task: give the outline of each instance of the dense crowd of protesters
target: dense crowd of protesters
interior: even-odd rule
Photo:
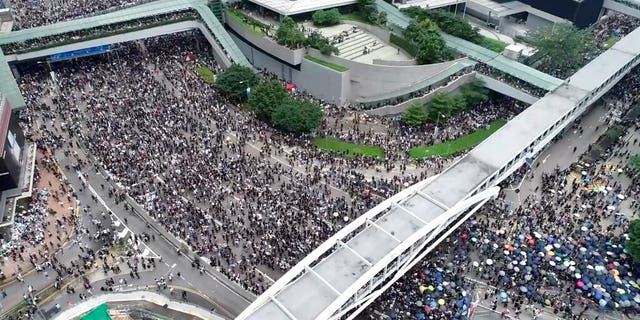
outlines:
[[[107,171],[117,186],[113,194],[128,193],[141,204],[171,232],[186,241],[201,255],[208,257],[232,279],[243,282],[248,288],[257,292],[264,290],[266,284],[252,270],[258,266],[279,272],[285,271],[322,242],[338,228],[382,199],[379,195],[386,196],[423,177],[415,176],[410,179],[371,179],[342,168],[332,171],[318,163],[297,169],[273,158],[288,159],[280,143],[288,139],[272,132],[267,126],[229,103],[198,77],[195,71],[196,65],[205,65],[215,71],[217,67],[211,55],[198,52],[198,44],[206,41],[198,32],[145,40],[144,44],[130,43],[119,48],[119,57],[103,56],[51,65],[58,78],[57,89],[51,91],[46,70],[36,65],[22,80],[21,87],[30,106],[35,105],[32,118],[55,119],[66,124],[62,129],[80,140],[97,159],[96,166]],[[54,109],[42,104],[42,98],[50,93],[54,95]],[[198,61],[188,61],[191,55]]]
[[[609,158],[592,163],[577,162],[569,168],[540,173],[540,185],[531,194],[525,195],[521,205],[515,205],[506,200],[504,193],[484,207],[424,260],[385,292],[373,309],[388,315],[392,319],[466,319],[475,307],[468,296],[478,292],[480,298],[473,300],[505,317],[517,317],[525,311],[535,319],[544,309],[564,319],[580,319],[588,314],[593,320],[593,312],[617,312],[636,316],[640,311],[640,286],[637,282],[637,265],[623,248],[630,218],[635,215],[640,199],[640,177],[627,163],[630,156],[640,151],[638,132],[640,119],[633,123],[628,123],[629,138],[621,139],[608,152]],[[624,113],[639,99],[640,75],[634,70],[606,95],[606,101],[626,106]],[[527,164],[511,177],[518,179],[532,179],[536,176]],[[576,130],[584,130],[577,124]]]

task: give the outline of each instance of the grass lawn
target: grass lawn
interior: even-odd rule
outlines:
[[[346,152],[350,155],[357,155],[370,156],[382,158],[385,156],[384,151],[381,147],[368,145],[363,145],[352,143],[342,141],[337,139],[331,138],[324,138],[318,137],[313,139],[312,138],[312,143],[317,147],[324,151],[335,152]]]
[[[196,66],[196,71],[199,77],[204,81],[212,85],[215,81],[215,74],[212,70],[205,66]]]
[[[492,134],[508,122],[505,120],[496,120],[490,124],[489,129],[480,129],[474,132],[451,141],[446,141],[442,143],[429,146],[421,146],[410,149],[410,156],[417,159],[434,157],[437,156],[448,156],[475,147]]]
[[[504,50],[509,44],[500,40],[498,40],[486,37],[483,36],[483,40],[481,44],[484,47],[493,51],[500,53],[502,53]]]
[[[238,23],[256,34],[261,37],[264,37],[265,35],[262,31],[260,26],[255,26],[249,23],[245,23],[243,20],[244,17],[242,13],[238,12],[237,10],[227,9],[226,11],[231,18]],[[251,21],[251,18],[249,18],[249,21]]]
[[[340,65],[334,64],[330,62],[323,60],[307,55],[306,54],[305,58],[316,63],[320,64],[324,66],[340,72],[344,72],[350,69],[347,69],[349,68]]]

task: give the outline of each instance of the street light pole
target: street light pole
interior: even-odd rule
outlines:
[[[466,14],[466,10],[468,2],[468,0],[465,0],[463,11],[463,13],[462,18],[464,19]]]

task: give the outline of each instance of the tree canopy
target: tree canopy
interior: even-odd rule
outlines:
[[[304,34],[298,27],[295,21],[290,17],[287,16],[282,19],[278,28],[276,32],[276,38],[279,44],[284,45],[290,48],[296,49],[302,47],[305,43],[306,39]]]
[[[452,96],[445,93],[436,93],[432,99],[429,102],[427,106],[428,116],[429,121],[437,124],[447,120],[450,117],[465,109],[465,105],[464,101],[461,96]]]
[[[488,99],[489,90],[486,88],[481,80],[474,80],[470,82],[465,84],[460,87],[460,91],[465,103],[465,108],[467,109],[478,105]]]
[[[411,102],[407,109],[403,112],[402,117],[403,121],[409,126],[416,127],[420,127],[427,123],[428,117],[426,109],[424,105],[421,101],[415,101]]]
[[[358,12],[361,17],[366,21],[373,24],[377,24],[378,22],[379,16],[377,8],[375,4],[375,0],[358,0],[357,2]],[[384,17],[386,20],[386,15]]]
[[[440,30],[446,33],[466,40],[480,45],[484,38],[479,34],[479,30],[477,27],[473,27],[468,21],[449,12],[440,10],[435,10],[416,7],[411,7],[401,10],[405,13],[416,20],[423,19],[428,19],[434,22]]]
[[[260,83],[254,88],[248,101],[248,105],[251,110],[255,112],[256,116],[261,120],[269,122],[271,121],[271,117],[275,109],[289,95],[281,82],[276,80],[268,80]]]
[[[306,39],[306,45],[317,49],[323,54],[328,55],[333,54],[337,55],[339,53],[339,49],[335,46],[331,44],[329,40],[318,31],[315,30],[309,34],[309,35]]]
[[[440,62],[448,59],[452,57],[451,52],[445,47],[445,43],[438,32],[437,27],[430,19],[422,18],[411,23],[404,32],[404,36],[406,39],[410,39],[417,45],[417,51],[416,58],[419,64],[426,64]]]
[[[259,77],[251,68],[235,64],[234,64],[227,68],[221,75],[217,76],[216,85],[222,93],[226,94],[235,99],[242,100],[247,97],[247,88],[252,88],[259,83]]]
[[[545,55],[540,61],[540,67],[543,71],[555,74],[562,77],[569,74],[582,65],[586,54],[593,52],[596,48],[596,44],[590,31],[587,29],[582,30],[570,23],[564,23],[560,24],[556,24],[532,31],[527,34],[528,41]]]
[[[276,107],[272,115],[271,121],[274,127],[283,131],[298,134],[311,132],[312,131],[320,126],[322,122],[322,111],[320,106],[307,100],[297,99],[291,97],[287,97]]]
[[[629,234],[628,232],[629,239],[625,243],[625,248],[630,255],[632,256],[635,261],[640,261],[640,219],[635,219],[630,222],[629,229]]]
[[[312,20],[315,26],[330,26],[335,25],[340,23],[341,15],[337,8],[333,8],[328,10],[319,10],[314,12],[312,16]]]

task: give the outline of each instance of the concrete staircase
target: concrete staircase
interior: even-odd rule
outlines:
[[[364,47],[368,48],[370,53],[385,46],[381,41],[374,38],[370,35],[363,32],[359,32],[355,34],[350,34],[348,38],[344,42],[336,44],[336,46],[339,50],[339,57],[346,59],[352,60],[364,55],[363,53]],[[374,41],[376,43],[374,46]]]

